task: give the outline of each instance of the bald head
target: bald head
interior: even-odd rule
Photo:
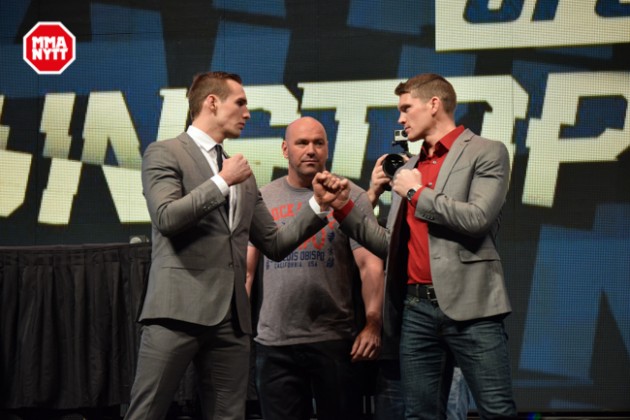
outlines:
[[[306,116],[298,119],[292,122],[287,126],[284,137],[285,141],[296,136],[305,131],[319,131],[327,141],[326,131],[324,127],[319,121],[312,117]]]
[[[288,125],[285,134],[285,138],[282,144],[283,155],[288,161],[288,181],[292,186],[297,187],[309,188],[316,173],[325,170],[325,165],[328,158],[328,144],[326,132],[324,126],[317,120],[311,117],[302,117]]]

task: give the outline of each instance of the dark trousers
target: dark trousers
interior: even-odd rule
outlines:
[[[312,399],[315,398],[317,420],[346,420],[360,418],[361,408],[361,397],[358,385],[355,380],[354,367],[350,361],[351,339],[284,346],[272,346],[256,345],[256,365],[258,394],[264,420],[302,420],[309,419],[312,411]]]
[[[400,377],[400,365],[398,359],[388,360],[388,359],[378,361],[378,369],[374,399],[375,403],[373,420],[400,420],[404,419],[405,412],[401,380]]]
[[[250,337],[235,331],[229,316],[219,324],[209,327],[167,320],[143,326],[135,380],[132,388],[130,405],[125,417],[126,420],[148,419],[153,420],[163,419],[166,414],[181,380],[191,360],[196,370],[202,411],[205,419],[229,419],[240,420],[244,419],[247,386],[250,343]]]

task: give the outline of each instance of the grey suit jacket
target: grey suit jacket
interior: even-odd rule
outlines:
[[[152,223],[152,261],[146,293],[139,320],[166,318],[209,326],[218,324],[226,315],[233,297],[240,328],[244,333],[251,333],[251,319],[249,302],[245,288],[247,244],[249,240],[268,257],[280,261],[297,246],[322,228],[326,223],[307,206],[291,224],[278,228],[262,199],[253,176],[236,186],[236,206],[232,231],[228,224],[228,215],[223,206],[225,199],[216,184],[210,179],[214,174],[201,150],[185,132],[176,138],[153,143],[147,147],[143,157],[142,168],[143,189]]]
[[[442,166],[434,189],[424,188],[420,195],[415,211],[415,217],[428,222],[431,272],[440,308],[450,318],[461,321],[509,313],[511,308],[504,281],[502,267],[496,247],[496,238],[500,224],[501,212],[508,190],[510,169],[507,149],[503,143],[482,138],[466,129],[455,141]],[[384,309],[384,344],[391,349],[391,344],[398,342],[403,304],[406,293],[409,228],[405,220],[407,201],[394,193],[386,229],[372,223],[355,207],[341,224],[342,229],[380,257],[386,258],[386,283]],[[403,168],[414,168],[420,157],[415,156]]]

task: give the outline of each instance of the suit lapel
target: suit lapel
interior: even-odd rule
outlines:
[[[239,224],[242,218],[244,208],[243,208],[245,189],[245,182],[238,184],[234,185],[231,189],[235,195],[235,199],[230,202],[230,207],[234,207],[233,212],[234,216],[233,217],[232,231],[234,231]],[[226,158],[230,158],[230,156],[224,148],[224,153]]]
[[[245,201],[244,198],[245,191],[245,187],[244,183],[234,185],[234,190],[235,198],[232,202],[234,206],[234,215],[233,222],[232,231],[234,231],[241,221],[243,213],[244,208],[243,207]]]
[[[178,136],[178,140],[182,142],[184,149],[190,156],[195,163],[200,173],[204,179],[208,179],[215,175],[210,166],[206,158],[203,154],[199,147],[187,133],[183,133]]]
[[[455,164],[460,158],[473,134],[470,130],[466,129],[454,142],[445,159],[439,172],[435,187],[435,191],[443,191],[445,185]]]
[[[215,175],[206,158],[200,148],[188,134],[184,132],[178,136],[178,140],[180,140],[184,149],[189,155],[193,161],[203,180],[207,180]],[[229,216],[223,208],[217,209],[228,227],[229,225]]]
[[[390,212],[388,218],[388,227],[393,227],[395,223],[400,223],[404,214],[402,207],[408,202],[402,199],[398,194],[392,192],[392,204],[390,208]],[[414,155],[416,156],[411,157],[407,163],[402,167],[406,169],[411,169],[415,168],[417,164],[419,159],[419,155]],[[396,219],[392,220],[389,220],[390,217]]]

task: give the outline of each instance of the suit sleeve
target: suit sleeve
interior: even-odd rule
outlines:
[[[364,217],[365,216],[366,220],[374,223],[378,223],[378,222],[374,213],[374,209],[369,200],[365,191],[356,187],[355,195],[352,199],[356,207],[358,207]],[[354,250],[360,247],[365,247],[363,245],[352,238],[350,238],[350,246],[352,250]]]
[[[479,148],[477,155],[470,158],[470,162],[466,161],[459,167],[454,167],[450,175],[443,193],[427,188],[423,189],[416,204],[415,217],[433,223],[444,226],[455,231],[474,237],[481,237],[488,233],[498,218],[505,200],[508,191],[510,170],[508,153],[504,144],[496,141],[484,141]],[[448,184],[456,186],[457,191],[465,191],[468,193],[458,197],[449,196]]]
[[[360,206],[355,205],[350,212],[339,225],[342,231],[347,235],[355,240],[366,248],[371,252],[383,260],[387,258],[390,234],[388,230],[378,224],[371,210],[367,211],[363,210]]]
[[[264,254],[269,258],[275,261],[281,261],[303,242],[321,230],[327,223],[327,219],[319,217],[306,202],[302,207],[302,210],[298,212],[295,218],[285,225],[278,227],[262,198],[259,190],[258,193],[250,233],[250,242]]]
[[[149,214],[154,225],[164,236],[172,236],[193,226],[208,213],[221,205],[225,202],[225,198],[215,183],[209,179],[187,193],[183,184],[183,171],[177,159],[175,151],[170,150],[166,142],[156,142],[148,146],[144,154],[142,164],[142,176],[143,192],[147,202]]]

